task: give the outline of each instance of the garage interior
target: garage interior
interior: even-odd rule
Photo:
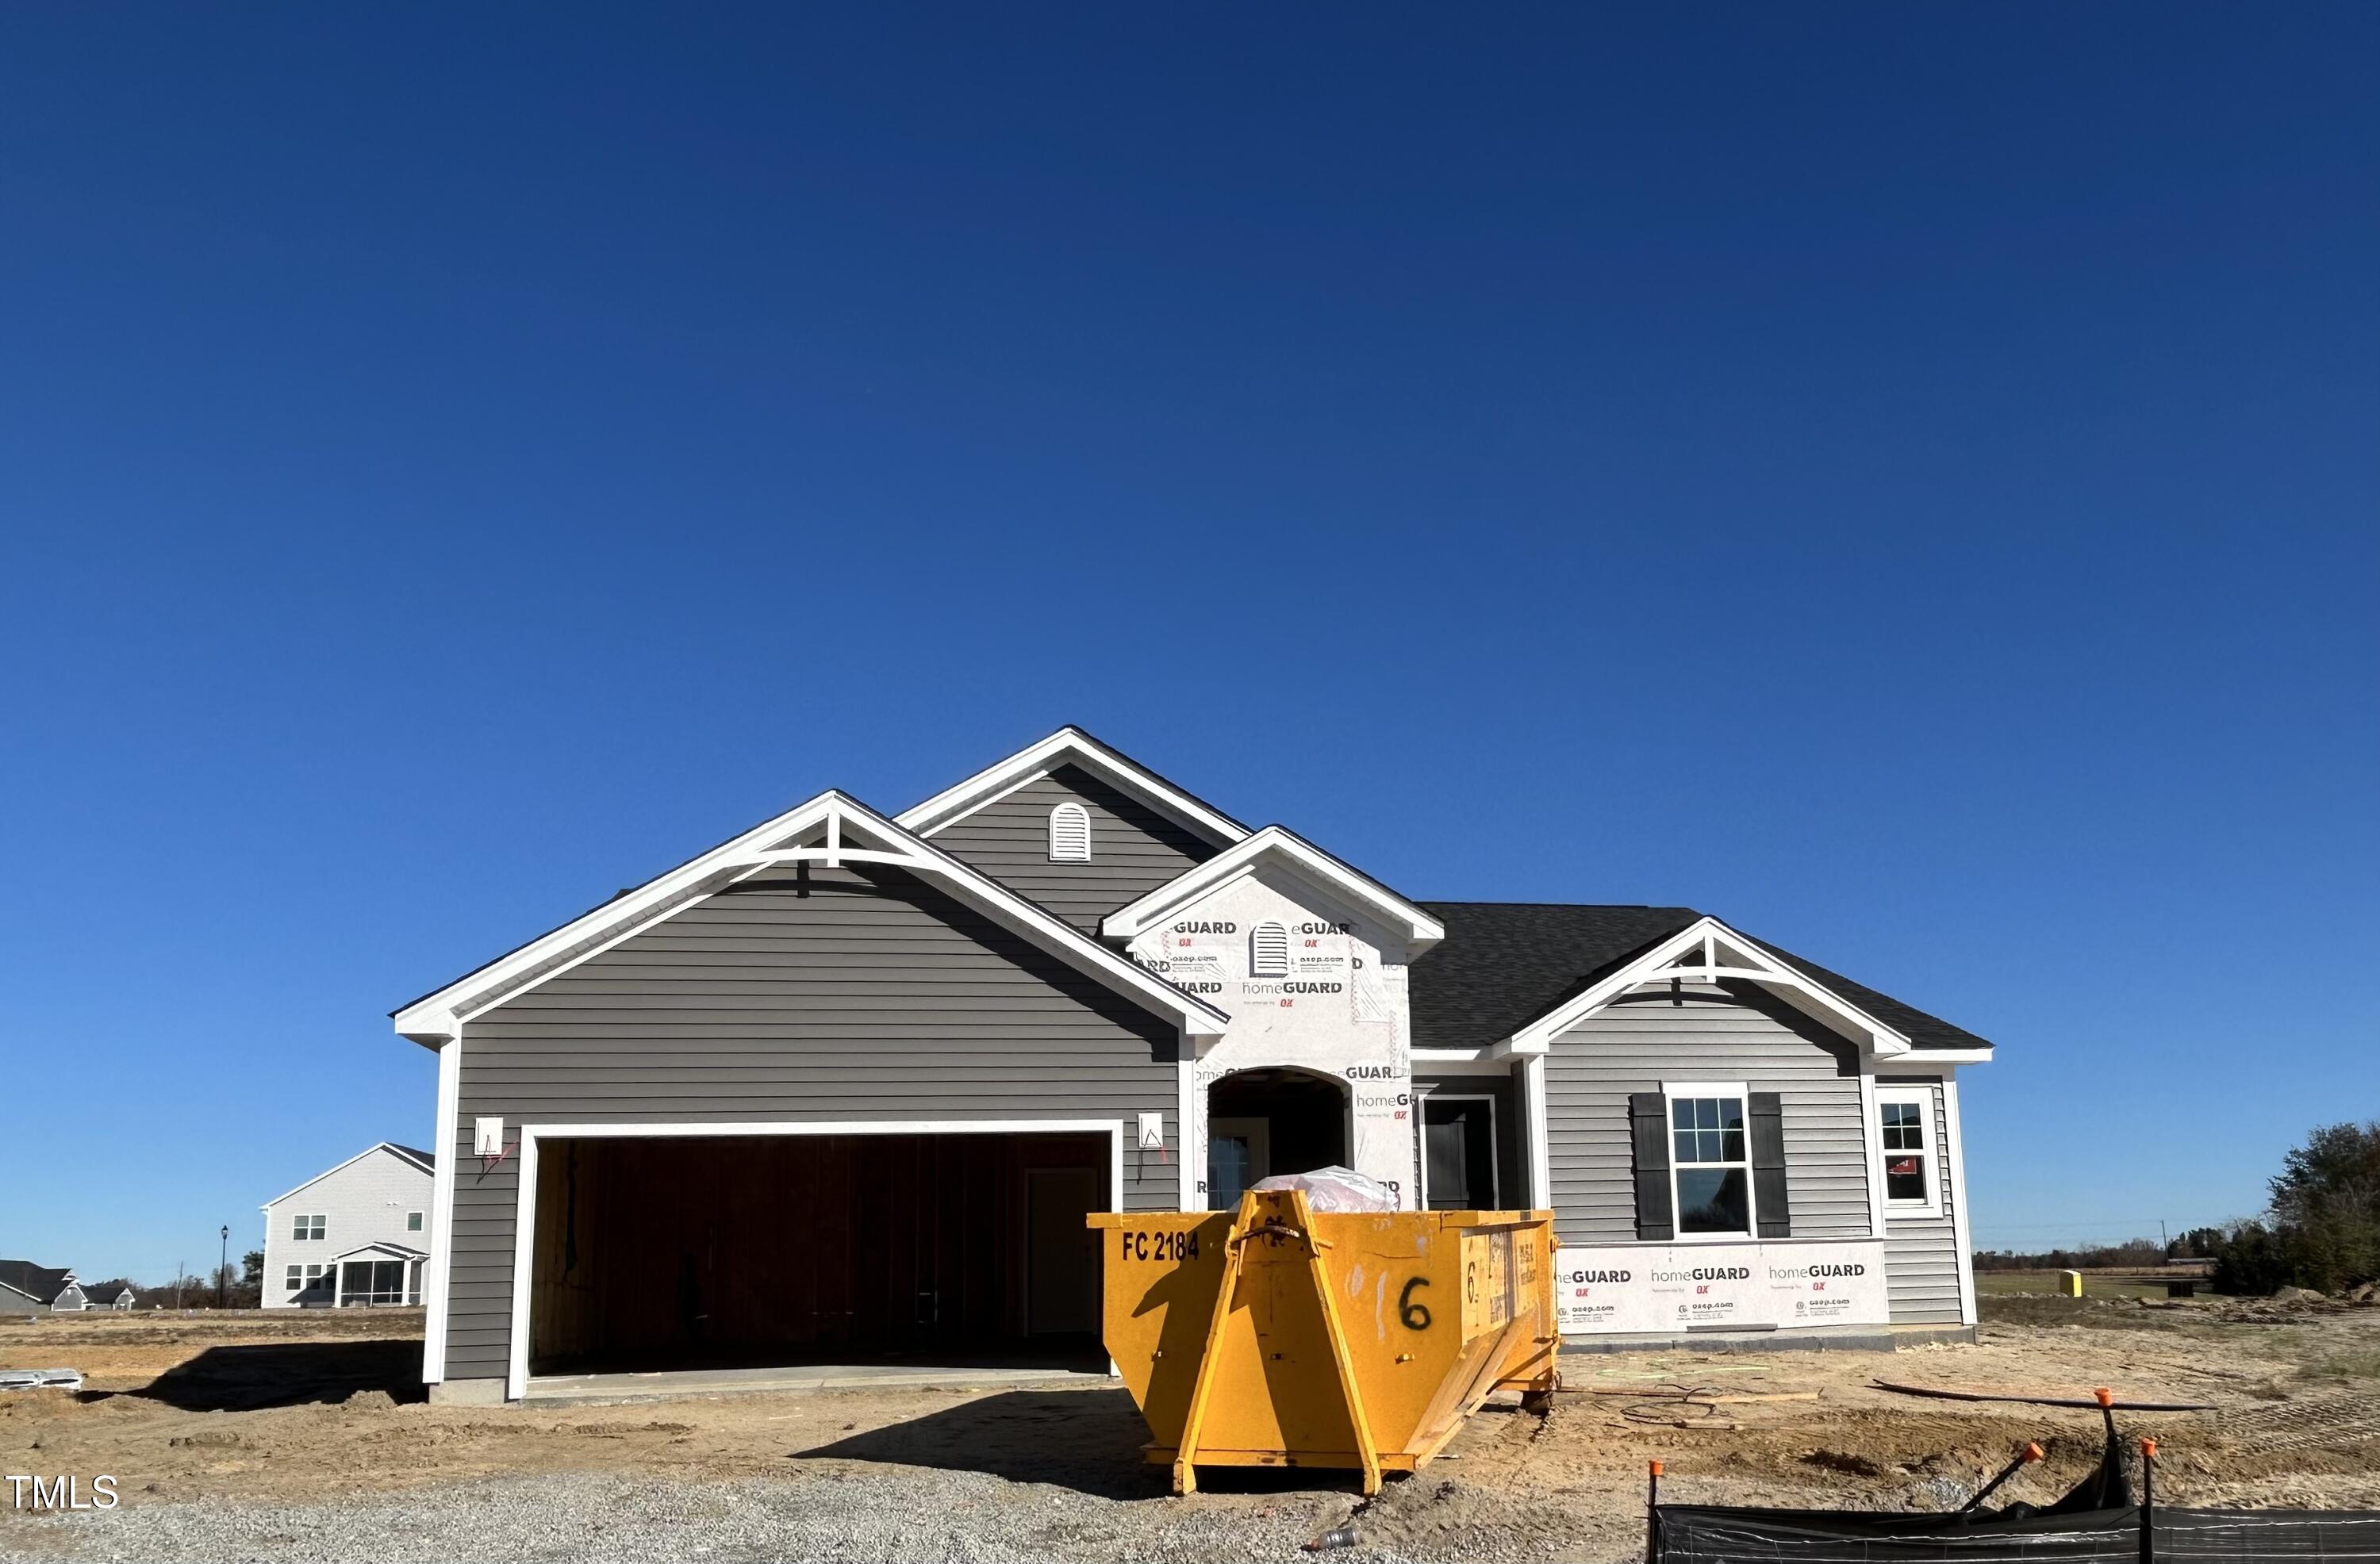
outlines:
[[[1099,1252],[1083,1217],[1109,1207],[1109,1139],[1087,1134],[937,1134],[613,1137],[548,1141],[540,1146],[530,1309],[529,1372],[534,1376],[842,1364],[990,1365],[1099,1371],[1106,1360],[1098,1343]]]

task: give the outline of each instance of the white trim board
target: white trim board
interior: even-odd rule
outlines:
[[[1415,953],[1444,940],[1444,927],[1415,904],[1279,825],[1268,825],[1216,855],[1103,918],[1101,935],[1111,939],[1129,939],[1146,932],[1202,898],[1256,871],[1260,859],[1273,858],[1390,925]]]
[[[928,839],[1050,775],[1047,768],[1031,771],[953,814],[939,820],[929,829],[917,830],[917,834],[922,838]]]
[[[1516,1060],[1512,1056],[1494,1057],[1474,1049],[1415,1049],[1410,1053],[1411,1071],[1416,1076],[1444,1077],[1473,1076],[1512,1078]]]
[[[1940,1083],[1944,1113],[1944,1155],[1949,1158],[1952,1221],[1958,1253],[1962,1323],[1972,1327],[1978,1322],[1979,1307],[1973,1268],[1973,1256],[1964,1166],[1961,1104],[1955,1074],[1947,1071]]]
[[[902,827],[929,836],[971,810],[1019,785],[1027,773],[1052,771],[1070,760],[1152,806],[1172,815],[1219,847],[1229,846],[1250,834],[1244,826],[1071,724],[905,810],[894,818]]]
[[[1530,1175],[1532,1209],[1552,1210],[1555,1205],[1550,1172],[1548,1116],[1547,1101],[1547,1061],[1543,1052],[1524,1057],[1520,1072],[1520,1084],[1525,1094],[1525,1120],[1528,1136],[1526,1166]]]
[[[516,1401],[525,1395],[528,1379],[528,1324],[535,1251],[536,1192],[540,1140],[553,1139],[649,1138],[705,1138],[808,1135],[1105,1134],[1110,1137],[1109,1197],[1119,1210],[1124,1206],[1123,1151],[1128,1125],[1123,1119],[1011,1120],[881,1121],[640,1123],[627,1122],[524,1124],[520,1127],[505,1395]]]
[[[423,1381],[427,1386],[444,1382],[448,1313],[448,1291],[455,1191],[457,1121],[462,1041],[458,1036],[439,1048],[436,1121],[429,1252],[422,1282],[425,1308]]]

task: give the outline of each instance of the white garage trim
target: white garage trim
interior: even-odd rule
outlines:
[[[1946,1071],[1940,1083],[1945,1130],[1942,1152],[1949,1165],[1953,1227],[1958,1251],[1962,1324],[1973,1327],[1979,1318],[1978,1298],[1973,1279],[1973,1258],[1963,1159],[1961,1112],[1955,1073]]]
[[[424,1384],[432,1386],[444,1381],[449,1303],[448,1279],[451,1262],[456,1163],[457,1112],[462,1040],[458,1035],[439,1047],[435,1131],[438,1138],[433,1142],[432,1190],[429,1257],[422,1280],[426,1310],[424,1335]]]
[[[1555,1205],[1550,1175],[1549,1137],[1546,1056],[1542,1054],[1523,1055],[1520,1080],[1525,1098],[1523,1118],[1527,1127],[1527,1169],[1533,1209],[1551,1210]]]
[[[535,1250],[536,1191],[540,1139],[654,1138],[871,1135],[1105,1134],[1110,1139],[1110,1198],[1119,1208],[1123,1206],[1124,1121],[1120,1119],[877,1121],[732,1123],[698,1122],[655,1123],[524,1124],[520,1131],[506,1397],[517,1400],[525,1395],[528,1378],[529,1307]]]
[[[1184,1212],[1207,1209],[1208,1202],[1200,1194],[1199,1185],[1206,1161],[1206,1133],[1202,1089],[1197,1083],[1196,1061],[1186,1057],[1178,1061],[1179,1095],[1177,1111],[1177,1144],[1180,1160],[1178,1206]]]

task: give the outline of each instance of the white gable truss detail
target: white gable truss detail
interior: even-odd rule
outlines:
[[[1168,814],[1222,848],[1248,837],[1248,829],[1071,724],[896,816],[898,825],[924,838],[1067,763],[1076,764],[1161,812]]]
[[[1444,927],[1419,907],[1279,825],[1270,825],[1102,919],[1101,933],[1110,939],[1130,939],[1144,933],[1197,900],[1256,871],[1261,859],[1273,858],[1379,917],[1417,953],[1444,939]]]
[[[1633,990],[1690,981],[1710,983],[1730,979],[1758,984],[1776,993],[1789,1004],[1859,1045],[1863,1052],[1881,1060],[1912,1052],[1912,1042],[1903,1034],[1837,995],[1718,920],[1707,915],[1648,950],[1645,954],[1523,1028],[1490,1050],[1495,1055],[1546,1053],[1553,1037]]]
[[[1170,1017],[1190,1037],[1220,1036],[1229,1015],[1135,964],[845,794],[830,790],[400,1010],[394,1018],[398,1034],[434,1047],[458,1035],[463,1024],[726,887],[771,868],[812,863],[827,868],[864,864],[898,867],[936,881],[958,900],[1041,946],[1116,991]]]

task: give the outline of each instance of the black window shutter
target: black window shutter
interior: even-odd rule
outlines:
[[[1750,1146],[1758,1236],[1765,1238],[1789,1238],[1791,1232],[1784,1151],[1780,1094],[1755,1092],[1749,1095]]]
[[[1629,1099],[1633,1147],[1637,1236],[1645,1240],[1673,1240],[1676,1232],[1670,1176],[1669,1131],[1664,1096],[1660,1092],[1631,1093]]]

